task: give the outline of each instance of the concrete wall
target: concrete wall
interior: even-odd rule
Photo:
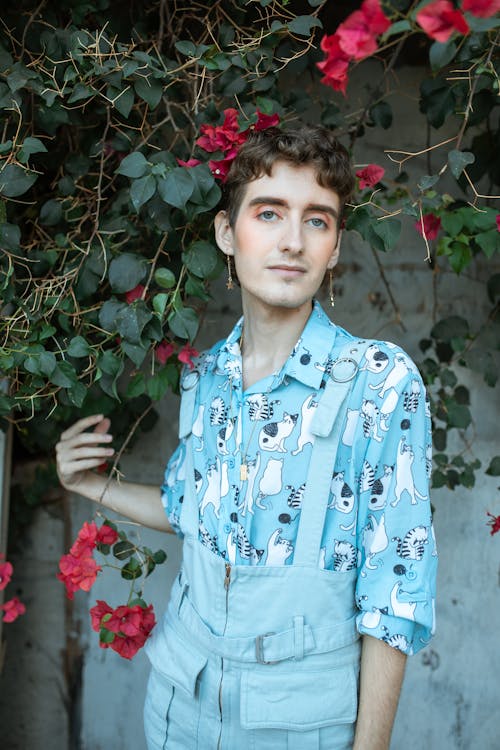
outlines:
[[[147,658],[141,653],[130,663],[98,647],[96,634],[90,630],[88,608],[100,597],[117,604],[121,602],[115,576],[102,576],[88,598],[79,594],[69,618],[81,652],[73,661],[75,710],[64,713],[71,698],[62,674],[60,651],[64,649],[62,587],[55,581],[56,561],[62,546],[62,524],[41,511],[34,527],[25,561],[17,561],[19,573],[24,563],[23,585],[30,594],[31,610],[9,635],[5,674],[1,678],[0,720],[2,727],[2,746],[9,749],[37,750],[42,747],[52,750],[145,750],[142,729],[142,704],[148,669]],[[440,554],[437,634],[431,646],[410,660],[393,738],[392,750],[435,750],[496,750],[499,746],[497,724],[499,697],[500,652],[498,647],[500,539],[489,537],[485,511],[500,512],[496,480],[480,474],[474,490],[434,491],[435,522]],[[401,344],[418,360],[418,340],[428,333],[434,315],[461,314],[470,319],[472,328],[487,307],[483,283],[485,269],[478,266],[459,277],[448,271],[434,275],[423,260],[426,250],[408,220],[398,251],[379,257],[397,305],[401,308],[406,332],[398,323],[371,250],[355,235],[346,236],[337,281],[337,302],[332,319],[354,333],[385,338]],[[171,396],[160,405],[160,418],[154,431],[145,436],[123,463],[127,480],[160,484],[164,464],[175,445],[177,401]],[[358,163],[376,162],[387,167],[389,176],[398,174],[381,153],[389,145],[415,151],[422,142],[425,123],[403,97],[393,97],[399,128],[384,132],[374,131],[354,155]],[[474,450],[485,466],[498,450],[498,391],[487,388],[480,377],[464,372],[472,394]],[[175,538],[142,529],[141,538],[152,548],[164,547],[169,559],[149,580],[145,594],[159,615],[164,609],[170,584],[179,564],[180,544]],[[221,280],[216,286],[198,346],[212,344],[239,316],[238,291],[227,292]],[[87,501],[73,497],[71,524],[74,530],[94,512]],[[406,96],[416,97],[412,71],[398,71]],[[350,88],[350,106],[354,109],[363,80]],[[428,172],[424,159],[410,163],[411,171]],[[68,720],[77,729],[78,739],[69,740]],[[20,722],[28,727],[20,739],[16,727]],[[447,136],[446,126],[434,137],[439,141]],[[49,553],[46,548],[48,538],[53,549]]]

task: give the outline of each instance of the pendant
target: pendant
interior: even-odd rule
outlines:
[[[242,463],[240,466],[240,481],[244,481],[248,479],[248,467],[247,463]]]

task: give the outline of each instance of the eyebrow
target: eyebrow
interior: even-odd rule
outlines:
[[[267,196],[258,196],[249,201],[249,207],[265,204],[285,207],[289,207],[287,201],[275,197]],[[331,206],[324,204],[308,204],[305,211],[316,211],[325,213],[331,215],[334,219],[338,219],[338,212]]]

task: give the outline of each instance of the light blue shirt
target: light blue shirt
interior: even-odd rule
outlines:
[[[429,641],[434,629],[435,580],[437,556],[432,526],[428,484],[431,470],[431,446],[429,406],[422,381],[414,363],[397,345],[374,340],[367,350],[349,400],[332,477],[323,534],[320,566],[341,573],[357,569],[356,602],[360,611],[357,620],[359,631],[379,638],[408,654],[418,651]],[[243,323],[241,318],[227,338],[200,355],[195,364],[200,378],[192,431],[194,451],[195,481],[199,507],[200,542],[234,565],[292,565],[302,500],[314,439],[309,427],[332,363],[346,344],[359,340],[331,322],[316,301],[303,333],[281,370],[243,390],[239,342]],[[168,462],[161,496],[171,525],[178,532],[184,489],[184,439]]]

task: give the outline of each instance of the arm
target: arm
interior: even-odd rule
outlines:
[[[392,729],[405,669],[406,655],[376,638],[364,634],[362,641],[359,706],[353,750],[388,750]]]
[[[107,433],[111,422],[101,415],[94,415],[78,421],[62,434],[56,448],[57,471],[61,484],[68,490],[80,494],[113,510],[137,522],[155,529],[174,533],[169,523],[162,505],[159,487],[135,483],[121,482],[96,474],[92,471],[115,453],[109,445],[113,436]],[[91,427],[95,427],[92,432],[85,431]]]

